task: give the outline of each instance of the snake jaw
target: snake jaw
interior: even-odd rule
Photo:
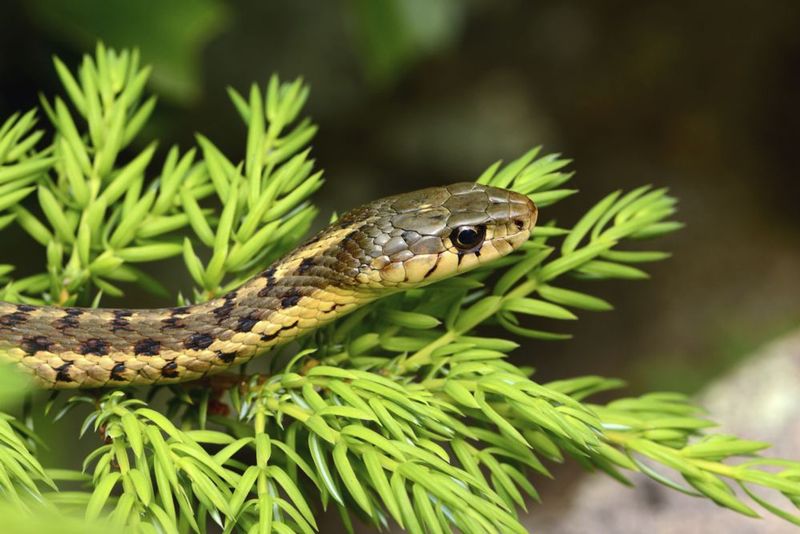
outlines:
[[[511,191],[473,183],[461,183],[443,187],[432,188],[377,201],[391,223],[387,229],[384,218],[366,225],[358,231],[366,235],[379,234],[373,241],[375,253],[364,269],[376,271],[385,287],[404,288],[426,284],[468,271],[512,252],[527,240],[536,221],[537,209],[529,197]],[[458,235],[466,235],[475,242],[465,243]]]

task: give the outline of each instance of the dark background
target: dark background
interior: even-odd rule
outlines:
[[[313,152],[329,180],[317,198],[326,215],[379,196],[446,182],[473,179],[495,159],[513,159],[536,144],[572,158],[579,194],[540,214],[567,225],[609,191],[649,183],[670,188],[681,200],[679,217],[687,228],[658,243],[675,257],[651,267],[652,281],[601,283],[588,287],[616,305],[615,313],[585,314],[578,323],[567,325],[576,337],[570,342],[528,344],[517,352],[517,359],[537,367],[540,380],[591,373],[625,377],[633,394],[658,388],[693,392],[759,346],[800,324],[800,183],[797,169],[800,116],[800,5],[796,0],[675,2],[605,1],[374,0],[281,2],[200,0],[146,1],[37,0],[6,4],[0,22],[0,118],[36,104],[38,91],[50,96],[60,90],[50,59],[55,53],[73,67],[99,38],[114,47],[136,46],[155,68],[151,87],[161,101],[145,137],[160,137],[163,147],[192,145],[194,132],[203,132],[235,160],[242,156],[245,132],[224,91],[229,84],[243,91],[252,82],[263,84],[274,71],[286,79],[301,75],[313,86],[308,111],[320,127]]]

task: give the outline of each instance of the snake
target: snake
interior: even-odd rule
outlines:
[[[175,383],[200,379],[248,361],[275,346],[289,343],[375,300],[397,292],[426,285],[475,268],[513,252],[530,238],[538,210],[528,195],[473,182],[463,182],[381,198],[350,211],[231,292],[207,301],[180,307],[143,309],[63,307],[0,302],[0,360],[8,361],[32,377],[37,386],[48,389],[91,388]]]

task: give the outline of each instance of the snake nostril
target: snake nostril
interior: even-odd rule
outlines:
[[[519,219],[515,219],[514,222],[514,224],[519,231],[523,230],[524,226],[524,221],[523,221]]]

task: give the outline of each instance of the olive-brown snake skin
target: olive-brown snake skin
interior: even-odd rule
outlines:
[[[536,207],[526,195],[474,183],[460,183],[384,198],[355,209],[237,289],[217,299],[187,307],[137,310],[45,307],[0,302],[0,358],[10,361],[34,376],[38,385],[47,388],[82,388],[171,383],[197,379],[247,361],[275,345],[286,343],[368,302],[404,288],[415,287],[465,271],[511,252],[527,240],[536,219]]]

